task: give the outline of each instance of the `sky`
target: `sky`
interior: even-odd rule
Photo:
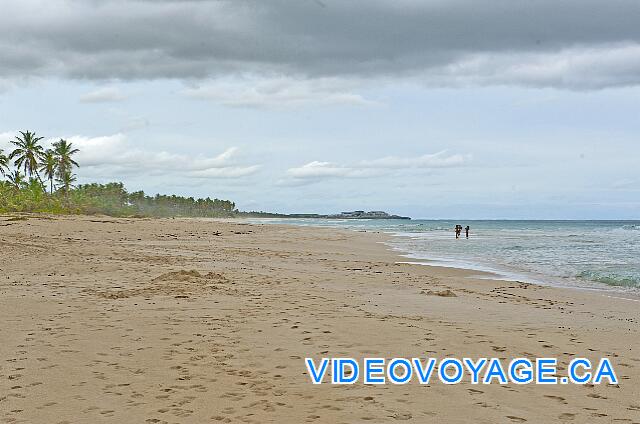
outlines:
[[[2,0],[0,18],[0,148],[8,149],[18,130],[31,130],[44,137],[46,145],[63,137],[79,148],[78,183],[122,181],[130,191],[231,199],[240,209],[295,213],[330,213],[357,209],[380,210],[419,218],[556,219],[640,219],[640,5],[639,1],[381,0]]]

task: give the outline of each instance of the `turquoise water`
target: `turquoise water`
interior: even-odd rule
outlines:
[[[385,232],[394,235],[389,244],[407,257],[408,262],[426,261],[431,264],[493,272],[507,278],[540,283],[588,288],[603,288],[640,292],[640,221],[487,221],[417,220],[406,221],[392,220],[268,219],[252,221],[286,224],[339,227],[360,230]],[[470,239],[455,239],[453,229],[456,224],[471,226]]]

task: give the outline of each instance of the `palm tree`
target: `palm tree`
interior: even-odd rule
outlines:
[[[18,147],[9,155],[9,159],[15,159],[14,165],[18,168],[23,167],[25,174],[30,176],[35,174],[39,181],[42,182],[38,172],[38,165],[39,161],[43,155],[43,148],[39,143],[44,137],[36,137],[35,132],[25,131],[27,132],[20,131],[21,137],[17,136],[15,141],[11,140],[11,143]]]
[[[4,153],[3,149],[0,149],[0,175],[4,176],[8,172],[9,166],[9,159]]]
[[[66,170],[63,174],[58,173],[57,182],[60,183],[64,191],[65,195],[67,195],[69,191],[70,188],[74,186],[73,184],[76,180],[75,176],[70,170]]]
[[[14,172],[9,174],[8,179],[9,184],[14,188],[18,190],[19,190],[25,186],[26,182],[23,175],[21,174],[19,170],[15,170]]]
[[[63,139],[61,139],[53,144],[54,149],[54,153],[57,159],[58,163],[57,167],[58,169],[58,176],[60,177],[66,174],[68,170],[70,173],[73,166],[79,167],[78,163],[73,160],[72,157],[75,154],[79,152],[79,150],[74,148],[72,144]]]
[[[47,149],[43,155],[41,164],[39,169],[50,182],[50,193],[53,193],[53,181],[56,175],[58,168],[58,159],[53,150]]]

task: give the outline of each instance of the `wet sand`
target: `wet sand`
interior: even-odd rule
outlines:
[[[200,423],[204,422],[353,423],[409,422],[422,423],[625,423],[640,422],[640,303],[589,292],[475,278],[468,271],[397,263],[402,260],[383,245],[384,235],[325,229],[182,219],[116,219],[104,217],[30,217],[22,221],[0,216],[0,422],[57,423]],[[311,384],[302,358],[311,357],[519,357],[558,357],[561,370],[573,356],[610,357],[620,379],[620,385],[473,385],[466,383],[448,386],[434,380],[430,385],[340,386]]]

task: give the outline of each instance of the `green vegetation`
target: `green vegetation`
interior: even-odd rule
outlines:
[[[235,216],[239,214],[233,202],[226,200],[162,195],[148,196],[142,191],[128,193],[122,183],[92,184],[75,185],[76,177],[73,171],[80,166],[73,158],[79,150],[73,147],[72,143],[62,139],[54,143],[51,149],[45,150],[40,143],[43,138],[30,131],[22,132],[11,142],[16,148],[8,155],[0,148],[0,212],[30,212],[64,214],[104,214],[114,216],[153,216],[162,217],[177,216],[200,217],[224,217]]]

